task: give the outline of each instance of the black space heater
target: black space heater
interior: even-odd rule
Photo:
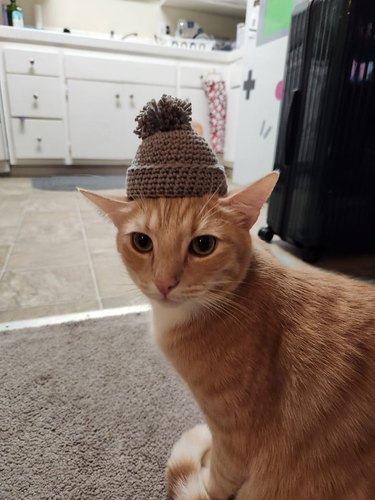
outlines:
[[[274,168],[280,171],[280,179],[270,199],[267,222],[268,226],[259,230],[259,237],[270,242],[274,234],[302,249],[302,257],[307,261],[315,261],[323,251],[339,252],[375,251],[375,0],[313,0],[299,5],[293,14],[287,55],[283,102],[281,110]]]

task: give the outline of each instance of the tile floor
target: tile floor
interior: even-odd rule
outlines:
[[[59,192],[34,189],[29,178],[0,178],[0,323],[60,314],[88,311],[145,303],[144,299],[129,279],[115,248],[115,231],[111,224],[98,214],[96,210],[78,192]],[[319,261],[319,266],[360,277],[375,279],[375,256],[358,256],[356,257],[326,258]],[[306,265],[299,259],[297,250],[275,238],[269,247],[279,259],[292,266]],[[265,223],[266,213],[264,209],[253,233]]]
[[[0,178],[0,322],[34,318],[44,316],[116,307],[146,302],[128,278],[115,248],[115,232],[111,224],[104,220],[88,202],[77,192],[61,192],[37,190],[32,187],[30,178]]]

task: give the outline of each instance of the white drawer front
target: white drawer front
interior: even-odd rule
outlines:
[[[40,76],[60,76],[60,64],[59,55],[57,51],[38,50],[38,49],[27,50],[14,48],[7,48],[4,50],[5,64],[5,68],[8,73],[16,73]]]
[[[55,118],[63,118],[63,92],[60,80],[56,78],[46,77],[36,77],[21,75],[8,75],[7,80],[11,115],[15,117]]]
[[[202,88],[202,82],[206,79],[211,75],[215,75],[215,78],[225,79],[225,70],[218,67],[204,65],[200,66],[184,66],[184,65],[180,67],[180,81],[182,87],[195,88]]]
[[[175,64],[171,63],[167,64],[152,62],[147,60],[143,61],[128,60],[121,58],[90,56],[72,55],[65,55],[65,74],[67,78],[78,79],[106,81],[119,82],[129,82],[142,83],[156,85],[165,85],[172,86],[176,85],[176,71]]]
[[[45,120],[23,119],[12,118],[12,129],[15,153],[16,159],[64,159],[66,152],[65,136],[63,122],[59,120]]]
[[[0,161],[4,161],[4,160],[8,159],[8,157],[5,146],[3,138],[3,132],[2,125],[0,122]]]

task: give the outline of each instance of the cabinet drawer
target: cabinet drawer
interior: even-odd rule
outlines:
[[[4,50],[5,64],[6,72],[40,76],[60,76],[60,61],[58,52],[52,51],[33,49],[32,50],[13,48],[7,48]]]
[[[63,95],[61,83],[59,79],[50,77],[37,77],[22,75],[8,75],[7,78],[10,108],[11,116],[20,117],[51,118],[63,118]]]
[[[119,82],[131,82],[158,85],[167,85],[172,86],[176,84],[176,71],[174,63],[159,63],[148,60],[142,61],[138,61],[130,59],[110,57],[101,57],[96,55],[88,56],[70,54],[65,56],[65,74],[67,78]]]
[[[202,88],[202,81],[206,79],[210,74],[215,75],[216,78],[225,79],[224,69],[217,67],[203,65],[201,66],[180,66],[180,72],[181,86],[191,88]]]
[[[38,120],[32,119],[12,118],[12,131],[16,159],[60,159],[64,158],[66,153],[65,134],[63,122],[59,120]]]

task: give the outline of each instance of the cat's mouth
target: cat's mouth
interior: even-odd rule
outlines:
[[[181,300],[178,300],[178,299],[166,296],[161,296],[157,299],[161,304],[166,305],[177,305],[181,304]]]

